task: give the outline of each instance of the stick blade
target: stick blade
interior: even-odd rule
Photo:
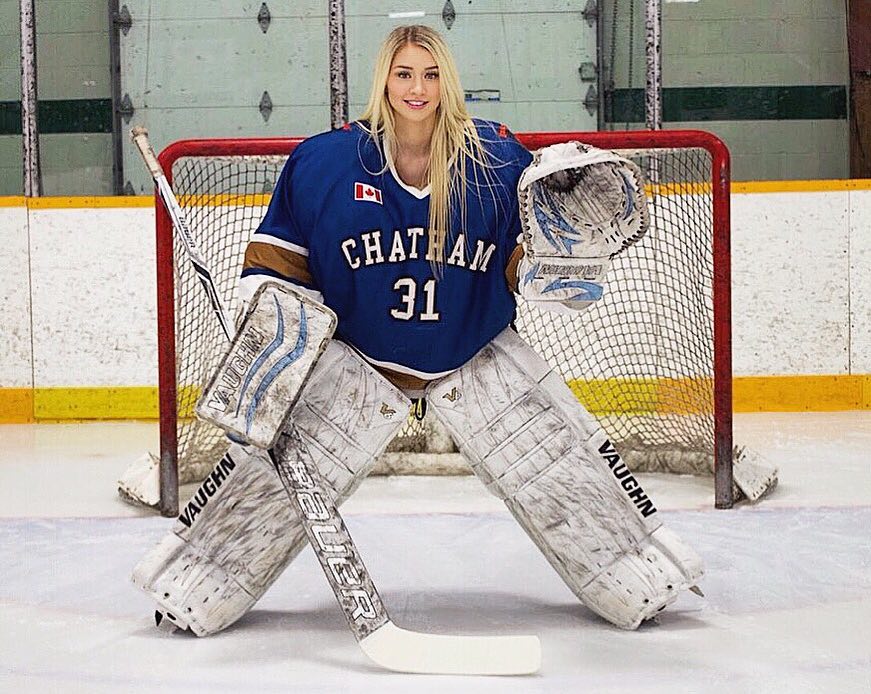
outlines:
[[[360,642],[360,646],[369,658],[382,667],[399,672],[424,674],[487,675],[524,675],[539,671],[541,660],[541,649],[538,636],[508,636],[486,637],[424,634],[403,629],[388,621]]]

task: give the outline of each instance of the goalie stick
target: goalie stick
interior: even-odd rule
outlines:
[[[394,671],[425,674],[514,675],[535,673],[540,667],[540,642],[536,636],[483,637],[427,634],[401,629],[391,621],[357,549],[317,469],[301,457],[291,458],[283,454],[289,444],[298,447],[304,445],[292,427],[290,433],[282,437],[269,454],[321,567],[349,625],[363,652],[378,665]],[[180,207],[149,142],[146,128],[133,127],[131,136],[154,180],[158,193],[170,216],[193,266],[210,300],[213,309],[229,341],[233,335],[232,322],[220,298],[209,270],[190,231]]]

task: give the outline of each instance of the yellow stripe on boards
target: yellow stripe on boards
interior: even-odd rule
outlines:
[[[177,199],[182,208],[201,207],[267,207],[271,199],[271,193],[247,193],[243,194],[228,194],[182,195]]]
[[[778,376],[738,377],[733,380],[733,409],[737,412],[750,412],[773,411],[783,412],[798,411],[834,411],[871,409],[871,375],[804,375],[800,376]]]
[[[27,208],[32,209],[86,209],[109,208],[146,208],[154,206],[154,198],[150,196],[50,196],[52,197],[27,198]]]
[[[29,388],[5,388],[0,390],[0,423],[26,423],[34,421],[34,391]]]
[[[150,195],[124,196],[59,196],[29,197],[14,196],[0,196],[0,207],[26,207],[30,209],[99,208],[145,208],[154,206],[154,197]],[[731,193],[827,192],[833,191],[871,190],[871,179],[835,179],[825,180],[732,181]],[[181,196],[186,204],[206,206],[244,205],[267,206],[271,198],[269,193],[252,194],[208,194],[200,196]],[[648,194],[655,191],[660,195],[707,194],[712,190],[709,182],[688,181],[646,186]]]
[[[837,180],[792,180],[731,182],[731,194],[783,193],[800,192],[834,192],[871,190],[871,179],[841,179]],[[649,184],[644,187],[648,196],[655,194],[666,196],[685,195],[708,195],[712,193],[713,187],[710,182],[696,181],[685,181],[657,184]]]
[[[712,381],[708,378],[689,379],[647,378],[635,379],[570,380],[568,384],[572,391],[593,415],[646,415],[650,414],[673,415],[690,415],[703,413],[710,408],[712,393]]]
[[[154,196],[53,196],[51,197],[29,198],[20,197],[0,198],[0,206],[3,206],[3,201],[8,200],[7,206],[25,206],[31,209],[146,208],[153,208],[155,203]],[[271,193],[227,194],[218,193],[198,195],[181,195],[178,199],[182,207],[207,207],[240,206],[267,207],[271,198]]]
[[[654,195],[665,196],[694,195],[711,195],[713,190],[713,185],[709,182],[681,181],[683,182],[675,182],[645,185],[645,192],[649,198]]]
[[[198,386],[189,385],[179,386],[177,391],[178,417],[185,419],[194,418],[194,409],[201,394],[202,389]]]
[[[838,179],[834,180],[799,180],[763,181],[731,182],[731,192],[735,194],[754,193],[810,192],[831,192],[859,190],[871,190],[871,179]]]
[[[733,412],[837,411],[871,409],[871,375],[798,375],[794,376],[782,376],[734,377],[733,382]],[[711,381],[707,379],[607,379],[590,381],[569,381],[570,388],[594,415],[635,415],[664,414],[686,415],[699,414],[710,408]]]
[[[80,387],[78,388],[39,388],[34,391],[34,416],[37,421],[54,420],[111,419],[154,419],[158,417],[158,392],[156,387]]]
[[[158,415],[158,396],[156,387],[94,387],[90,388],[0,388],[0,423],[67,420],[112,419],[156,419]],[[765,412],[871,410],[871,374],[865,375],[825,375],[736,377],[733,382],[733,408],[735,412]],[[706,379],[602,379],[589,381],[573,380],[569,382],[570,388],[592,413],[599,416],[670,415],[692,415],[704,413],[710,406],[710,381]],[[182,403],[180,417],[191,417],[199,388],[181,387]]]

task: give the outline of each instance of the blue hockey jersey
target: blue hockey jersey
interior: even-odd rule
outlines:
[[[441,272],[434,271],[428,241],[429,191],[405,185],[369,134],[358,123],[312,137],[296,148],[279,178],[268,209],[247,250],[242,281],[269,277],[298,284],[321,293],[324,303],[338,314],[337,337],[356,348],[368,361],[384,369],[426,380],[445,375],[463,364],[513,321],[515,302],[504,273],[510,257],[515,250],[520,229],[516,191],[521,172],[532,158],[510,133],[496,123],[474,121],[489,159],[487,168],[468,161],[465,221],[461,218],[458,204],[454,208]]]

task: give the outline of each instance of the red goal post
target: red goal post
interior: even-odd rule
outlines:
[[[615,261],[604,300],[577,322],[518,311],[519,330],[557,367],[566,367],[566,379],[590,410],[608,420],[632,422],[622,436],[605,429],[638,459],[637,468],[645,469],[647,457],[658,461],[653,469],[685,472],[684,461],[711,456],[717,508],[732,506],[732,411],[730,257],[730,156],[725,144],[709,132],[689,130],[520,133],[518,139],[530,150],[574,139],[602,148],[618,150],[638,160],[648,177],[648,196],[652,203],[653,227],[647,237],[644,262],[636,266],[635,246]],[[168,146],[158,158],[184,210],[192,232],[207,256],[214,250],[227,268],[221,273],[224,291],[232,296],[243,245],[259,220],[282,162],[304,138],[281,138],[181,140]],[[189,292],[173,241],[172,223],[160,200],[156,198],[157,301],[160,428],[160,509],[167,516],[177,512],[179,479],[190,482],[204,475],[218,459],[213,451],[207,452],[204,468],[186,463],[192,453],[179,446],[191,424],[191,403],[211,363],[213,349],[208,347],[211,315],[201,310],[194,292]],[[244,178],[264,161],[270,161],[267,173]],[[619,332],[612,345],[590,336]],[[677,457],[668,452],[672,435],[679,439]],[[236,235],[226,250],[219,250],[230,229]],[[204,172],[212,169],[228,169],[227,177]],[[195,436],[188,448],[206,447]],[[628,256],[626,269],[619,267],[622,256]],[[603,363],[585,361],[592,354]],[[211,431],[209,441],[223,440]],[[583,341],[576,354],[566,354]],[[646,431],[633,429],[639,421]],[[649,358],[654,351],[661,362]]]

